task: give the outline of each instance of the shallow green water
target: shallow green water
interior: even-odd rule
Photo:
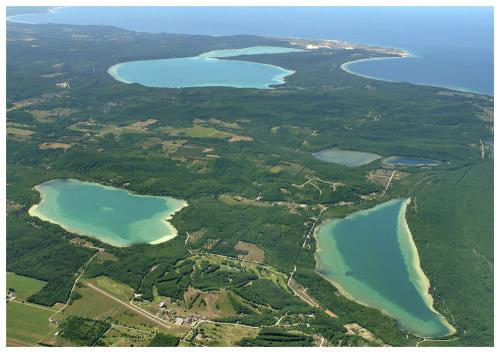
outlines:
[[[381,156],[377,154],[368,152],[359,151],[345,150],[337,148],[330,148],[314,152],[313,156],[322,161],[326,162],[339,164],[344,165],[350,167],[354,167],[364,165],[372,162],[380,158]]]
[[[176,236],[176,229],[165,221],[168,217],[187,204],[183,201],[168,197],[146,196],[133,194],[125,190],[71,179],[55,179],[36,186],[41,196],[41,202],[30,209],[30,214],[43,220],[55,223],[72,232],[96,238],[104,242],[117,246],[127,246],[139,243],[153,243],[165,241]]]
[[[317,259],[318,271],[325,277],[333,282],[354,300],[382,311],[395,318],[403,329],[422,337],[437,337],[449,334],[451,329],[443,317],[431,309],[431,299],[427,292],[425,275],[421,272],[416,260],[416,254],[411,242],[404,218],[405,200],[398,199],[386,202],[371,209],[354,213],[343,219],[331,220],[321,225],[317,232],[318,244],[320,248]]]
[[[263,46],[238,49],[217,50],[205,53],[195,57],[134,61],[121,63],[114,65],[108,69],[108,73],[117,80],[126,83],[136,83],[149,87],[177,88],[188,87],[224,86],[228,87],[268,89],[273,85],[284,84],[286,77],[293,74],[294,70],[288,70],[278,66],[239,60],[226,60],[218,58],[260,54],[275,54],[302,51],[298,49],[282,47],[270,47]]]
[[[416,167],[425,166],[436,166],[442,163],[441,161],[424,158],[411,157],[399,156],[389,156],[391,157],[384,158],[382,162],[387,165],[408,166],[412,166]]]

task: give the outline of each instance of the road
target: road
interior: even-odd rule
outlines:
[[[45,310],[55,312],[57,311],[48,307],[43,306],[21,301],[9,299],[9,302],[12,302],[20,304],[25,305],[31,306],[36,308]]]
[[[152,314],[143,309],[136,306],[131,303],[123,301],[124,300],[119,299],[97,287],[90,283],[86,282],[86,286],[106,296],[133,311],[144,317],[145,317],[167,329],[171,329],[173,326],[166,324],[160,319],[156,317]]]
[[[68,297],[68,299],[64,306],[62,307],[57,311],[50,317],[49,318],[49,322],[52,322],[52,318],[63,310],[68,306],[71,299],[71,296],[75,288],[77,283],[81,277],[84,273],[87,267],[97,254],[104,250],[98,250],[87,262],[83,267],[81,270],[81,272],[78,276],[75,281]]]

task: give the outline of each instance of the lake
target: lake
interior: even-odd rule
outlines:
[[[436,166],[441,164],[441,161],[424,158],[413,157],[397,156],[392,156],[385,158],[381,161],[386,165],[401,166],[411,166],[415,167],[428,166]]]
[[[175,213],[188,205],[185,201],[167,197],[138,195],[125,190],[88,182],[84,182],[73,179],[55,179],[36,186],[35,188],[40,194],[41,199],[40,203],[31,207],[29,214],[42,220],[56,224],[73,233],[95,238],[103,242],[116,246],[129,246],[133,244],[144,243],[156,244],[170,240],[177,235],[177,231],[168,221]]]
[[[164,32],[175,33],[220,35],[249,34],[320,39],[338,39],[362,44],[398,47],[412,53],[412,57],[390,60],[381,60],[357,62],[349,65],[349,70],[358,74],[386,80],[407,82],[437,86],[493,95],[493,7],[435,7],[113,7],[66,7],[50,13],[16,16],[9,20],[31,23],[61,23],[81,25],[110,25],[130,30],[157,33]]]
[[[237,49],[218,50],[205,53],[195,57],[133,61],[116,64],[108,69],[108,73],[117,80],[128,84],[137,83],[149,87],[177,88],[184,87],[199,87],[220,86],[240,88],[248,88],[269,89],[273,85],[283,84],[287,76],[292,75],[295,71],[276,66],[246,61],[217,59],[221,57],[236,57],[244,55],[267,54],[275,54],[302,51],[298,49],[282,47],[259,46]]]
[[[313,153],[313,156],[318,159],[325,162],[332,163],[340,164],[349,167],[355,167],[367,164],[372,162],[382,157],[378,154],[367,152],[359,151],[345,150],[338,148],[330,148],[328,149],[324,149]]]
[[[394,199],[367,210],[356,212],[343,219],[326,220],[315,232],[318,248],[316,260],[318,272],[333,283],[345,296],[359,303],[378,309],[396,319],[401,328],[421,337],[438,337],[447,335],[455,331],[444,318],[432,308],[433,299],[428,292],[429,281],[421,269],[417,250],[413,242],[411,234],[406,223],[405,214],[407,204],[410,200]]]

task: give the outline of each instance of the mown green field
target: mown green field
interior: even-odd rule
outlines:
[[[42,281],[28,277],[17,275],[11,272],[7,272],[7,288],[11,288],[15,289],[16,293],[16,300],[20,301],[25,300],[29,297],[43,288],[47,283],[47,282]]]
[[[9,302],[7,305],[7,346],[36,346],[38,342],[49,335],[56,330],[56,326],[49,326],[49,317],[55,312],[51,310],[39,308],[26,304],[14,302]]]

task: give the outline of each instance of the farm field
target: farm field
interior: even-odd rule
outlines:
[[[16,300],[21,301],[28,299],[32,295],[42,289],[47,283],[42,281],[27,277],[14,274],[15,273],[7,272],[7,289],[11,288],[15,289]]]
[[[14,302],[7,302],[7,346],[37,346],[39,342],[57,331],[57,327],[49,324],[49,317],[56,312],[50,309],[38,308],[30,305]]]

